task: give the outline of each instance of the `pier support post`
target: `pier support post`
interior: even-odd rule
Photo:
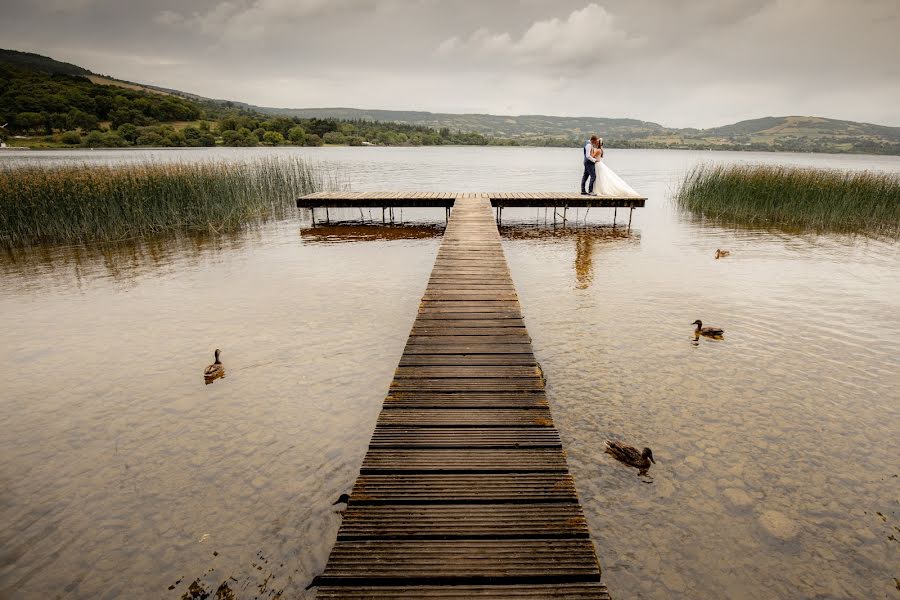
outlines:
[[[617,227],[616,226],[617,210],[617,207],[614,207],[614,211],[613,228]]]
[[[311,217],[312,225],[314,226],[316,225],[315,216],[315,208],[311,208]]]
[[[326,205],[326,224],[330,224],[330,220],[329,211],[328,207]]]
[[[629,211],[629,217],[627,229],[630,232],[634,207],[632,206]]]

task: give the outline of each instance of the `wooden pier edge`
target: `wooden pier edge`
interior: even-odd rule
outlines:
[[[498,599],[532,598],[609,599],[595,552],[544,392],[544,375],[534,355],[487,194],[464,194],[454,197],[454,206],[418,314],[388,393],[325,570],[317,579],[317,599],[436,598],[466,600],[472,597]]]
[[[437,192],[316,192],[296,199],[297,208],[377,208],[424,207],[453,208],[458,198],[478,196],[487,197],[493,207],[505,208],[548,207],[588,208],[593,207],[624,208],[640,208],[645,206],[647,197],[586,196],[578,193],[560,192],[529,192],[461,193]]]

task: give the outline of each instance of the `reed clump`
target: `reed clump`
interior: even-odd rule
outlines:
[[[845,171],[762,165],[700,165],[687,174],[676,196],[676,201],[680,206],[705,217],[721,221],[752,226],[772,226],[784,228],[871,234],[897,237],[900,233],[900,174],[864,171]]]
[[[0,167],[0,243],[10,247],[49,243],[119,240],[147,236],[169,231],[207,230],[212,231],[234,230],[247,223],[285,215],[294,205],[296,197],[326,188],[330,183],[323,170],[300,159],[270,159],[244,163],[153,163],[100,166],[90,165],[43,167]]]

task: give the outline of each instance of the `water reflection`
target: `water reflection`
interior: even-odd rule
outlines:
[[[350,222],[330,225],[319,225],[300,229],[300,235],[305,243],[322,243],[327,244],[381,241],[412,240],[434,238],[441,236],[444,230],[444,225],[430,224],[385,225],[368,223]]]
[[[574,237],[575,258],[574,266],[577,290],[590,288],[594,278],[594,253],[598,247],[602,249],[640,244],[640,233],[627,228],[593,224],[571,227],[553,227],[528,222],[502,226],[500,230],[502,238],[513,240],[536,240],[545,242],[569,244]]]
[[[29,282],[42,286],[49,281],[74,281],[80,286],[84,280],[107,278],[123,283],[133,283],[152,273],[168,272],[175,264],[195,266],[221,253],[245,250],[250,245],[264,241],[259,228],[249,228],[243,231],[226,233],[196,232],[162,235],[155,237],[65,246],[37,246],[22,248],[4,248],[0,257],[0,276],[13,277],[25,284]]]

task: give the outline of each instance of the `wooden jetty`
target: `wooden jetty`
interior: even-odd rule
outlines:
[[[565,222],[567,208],[629,208],[628,228],[630,227],[633,210],[645,206],[646,197],[636,197],[592,196],[566,192],[509,192],[487,193],[410,192],[317,192],[299,198],[296,202],[298,208],[312,209],[312,220],[315,225],[315,208],[326,208],[326,222],[330,222],[327,208],[382,208],[382,222],[387,222],[386,211],[390,215],[389,220],[393,222],[393,209],[407,207],[423,208],[436,207],[445,207],[447,220],[458,198],[475,196],[486,197],[495,209],[498,223],[501,221],[503,208],[541,207],[553,209],[554,220],[557,215],[557,208],[563,208],[561,219]]]
[[[452,194],[453,208],[419,311],[392,382],[325,570],[318,579],[317,599],[433,598],[467,600],[472,597],[498,599],[608,599],[596,555],[546,398],[542,370],[536,361],[492,212],[492,194]],[[386,198],[316,196],[300,199],[309,207],[315,202],[384,202]],[[444,196],[421,200],[443,202]],[[409,197],[391,199],[409,203]]]
[[[322,208],[326,207],[343,208],[369,207],[374,208],[427,207],[437,207],[452,208],[458,197],[486,197],[493,207],[558,207],[583,208],[587,207],[632,208],[645,207],[646,197],[587,196],[578,193],[558,192],[530,192],[465,193],[435,192],[318,192],[301,197],[297,202],[298,208]]]

